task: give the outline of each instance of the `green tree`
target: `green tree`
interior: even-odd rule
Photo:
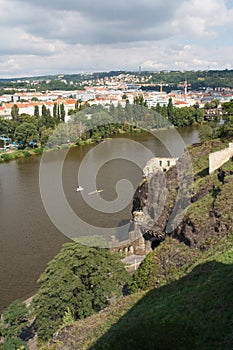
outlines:
[[[24,146],[30,141],[35,140],[39,137],[37,127],[33,122],[23,122],[22,124],[18,125],[15,131],[15,137],[18,141],[22,141]]]
[[[222,106],[223,112],[228,115],[233,116],[233,100],[231,100],[231,101],[223,103]]]
[[[42,105],[42,117],[46,117],[47,115],[47,109],[45,105]]]
[[[63,102],[60,106],[60,118],[63,123],[65,120],[65,113],[66,115],[65,110]]]
[[[166,105],[163,105],[160,112],[161,114],[164,118],[168,118],[167,108]]]
[[[24,350],[27,348],[25,343],[19,338],[23,330],[28,324],[29,315],[27,307],[25,303],[19,300],[15,300],[15,301],[11,303],[9,307],[4,311],[1,318],[0,327],[0,334],[4,340],[2,347],[0,349],[8,350],[16,350],[20,348],[20,346],[24,346]]]
[[[46,145],[48,141],[50,136],[52,135],[53,131],[53,129],[51,128],[47,128],[44,126],[42,127],[41,127],[39,131],[40,133],[40,137],[41,147],[45,147],[45,145]]]
[[[15,131],[16,125],[17,125],[15,121],[6,119],[0,117],[0,135],[4,136],[9,137],[12,139]]]
[[[167,110],[168,119],[171,121],[173,116],[174,109],[173,105],[172,98],[170,98],[168,103]]]
[[[29,350],[28,346],[27,345],[24,341],[19,338],[8,338],[10,339],[6,339],[1,345],[0,343],[0,350]]]
[[[12,108],[11,109],[11,115],[13,119],[14,120],[16,121],[19,116],[19,109],[17,105],[18,104],[14,104]]]
[[[39,117],[39,107],[37,104],[34,108],[34,116]]]
[[[64,245],[61,251],[49,264],[46,270],[39,278],[40,289],[34,298],[32,304],[36,318],[36,325],[38,329],[38,335],[39,339],[45,341],[50,338],[53,334],[62,324],[68,309],[75,319],[81,319],[101,310],[109,304],[111,300],[122,294],[122,286],[131,280],[131,277],[126,271],[118,255],[110,253],[108,249],[93,248],[81,245],[77,243],[70,243]]]
[[[159,103],[157,102],[155,109],[157,113],[161,113],[161,107]]]
[[[199,133],[199,137],[202,143],[203,142],[204,142],[213,138],[213,130],[210,126],[206,125],[204,125],[200,128]]]
[[[56,118],[57,118],[57,103],[54,103],[53,108],[53,117]]]

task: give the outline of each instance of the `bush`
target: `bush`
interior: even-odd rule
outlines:
[[[31,155],[32,154],[28,151],[23,151],[24,158],[25,157],[30,157]]]
[[[11,155],[7,153],[3,153],[2,155],[1,153],[1,159],[2,157],[3,161],[8,161],[12,159],[12,156]]]

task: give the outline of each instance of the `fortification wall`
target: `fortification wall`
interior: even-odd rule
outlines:
[[[167,171],[168,170],[173,166],[175,166],[178,159],[178,158],[159,157],[155,157],[155,158],[150,159],[143,170],[143,174],[146,178],[147,177],[155,173],[158,169],[163,171]]]
[[[221,167],[221,166],[229,160],[233,155],[233,143],[229,143],[229,147],[226,149],[209,154],[209,174],[210,174]]]

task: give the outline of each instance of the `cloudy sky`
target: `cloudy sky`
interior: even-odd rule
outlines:
[[[169,69],[184,70],[192,69],[196,70],[233,68],[233,0],[94,0],[0,0],[0,78],[62,73],[72,73],[117,70],[137,70],[140,65],[142,69],[155,70]]]

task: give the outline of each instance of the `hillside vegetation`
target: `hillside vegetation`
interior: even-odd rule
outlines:
[[[168,349],[231,350],[233,343],[233,303],[232,299],[233,281],[233,236],[224,239],[208,252],[198,257],[194,263],[186,265],[182,268],[174,272],[172,281],[172,273],[168,284],[145,292],[141,291],[117,301],[111,306],[100,313],[62,329],[49,345],[41,349],[60,349],[64,350],[77,349]],[[154,251],[149,256],[157,260],[158,252]]]
[[[54,338],[40,350],[101,349],[175,349],[184,350],[189,349],[196,350],[231,350],[233,346],[233,240],[232,229],[233,219],[232,215],[233,203],[233,164],[232,159],[221,168],[225,171],[225,177],[222,183],[218,177],[218,172],[208,176],[208,153],[227,147],[227,141],[216,140],[207,142],[203,145],[197,145],[189,149],[193,164],[194,179],[195,179],[191,202],[182,222],[174,232],[165,236],[165,240],[153,251],[149,253],[133,277],[130,287],[132,294],[121,298],[99,313],[60,329]],[[167,224],[159,222],[161,229]]]

